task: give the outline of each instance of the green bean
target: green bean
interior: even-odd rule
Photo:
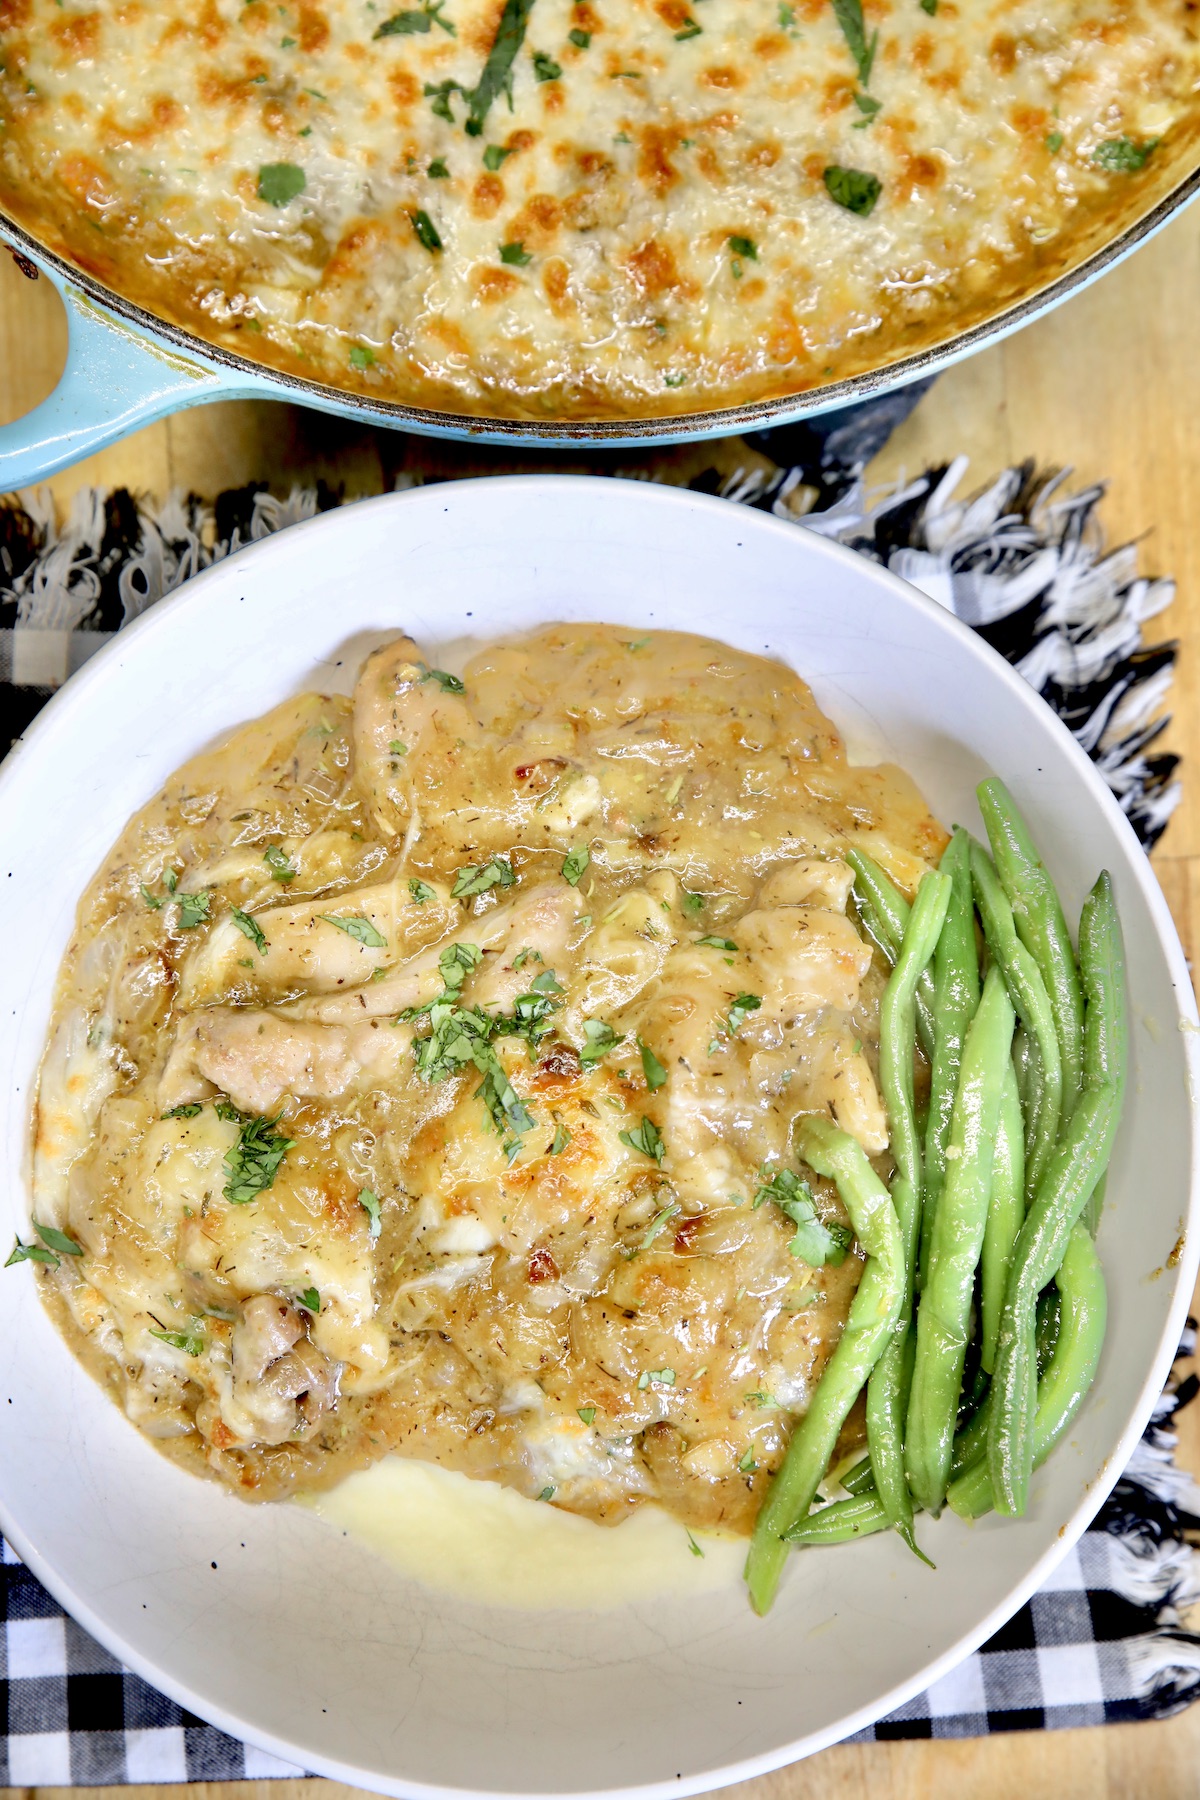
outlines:
[[[980,1292],[981,1367],[989,1376],[994,1369],[995,1352],[1013,1250],[1025,1214],[1024,1147],[1024,1127],[1015,1071],[1011,1059],[1006,1066],[996,1135],[991,1197],[981,1255]]]
[[[914,1501],[933,1514],[941,1510],[948,1480],[974,1285],[987,1223],[997,1126],[1006,1071],[1010,1070],[1014,1012],[1001,971],[993,965],[986,977],[979,1006],[966,1036],[947,1152],[947,1174],[933,1229],[929,1267],[917,1320],[916,1351],[904,1449],[909,1485]]]
[[[815,1171],[835,1181],[867,1260],[842,1334],[830,1357],[804,1417],[794,1431],[781,1466],[773,1478],[757,1519],[744,1573],[755,1610],[765,1614],[773,1601],[788,1550],[782,1535],[807,1515],[850,1409],[895,1330],[906,1297],[905,1250],[893,1201],[858,1143],[824,1117],[803,1116],[796,1133],[796,1151]]]
[[[979,1004],[980,984],[970,863],[970,841],[967,833],[957,826],[939,866],[951,879],[951,893],[945,921],[935,952],[935,1039],[927,1122],[925,1127],[921,1235],[918,1286],[923,1284],[928,1265],[934,1215],[945,1177],[945,1156],[965,1034]]]
[[[954,1437],[950,1466],[950,1478],[952,1482],[986,1455],[987,1435],[992,1399],[990,1390],[984,1397],[968,1422]]]
[[[882,869],[867,854],[849,847],[845,852],[845,860],[856,871],[855,896],[865,923],[869,921],[869,934],[893,965],[898,957],[910,914],[909,903]],[[933,970],[924,969],[918,983],[916,1006],[918,1034],[927,1059],[933,1061],[936,1033],[934,1019],[936,1001]]]
[[[903,1434],[913,1362],[911,1321],[922,1190],[922,1154],[913,1110],[915,993],[919,977],[933,953],[946,916],[951,884],[949,876],[929,872],[923,878],[907,924],[901,950],[880,1008],[880,1084],[888,1120],[890,1143],[896,1169],[891,1189],[904,1247],[904,1294],[896,1333],[877,1363],[868,1385],[866,1417],[869,1444],[876,1489],[897,1531],[915,1552],[911,1497],[904,1467]]]
[[[845,1475],[841,1478],[841,1486],[852,1496],[857,1497],[874,1491],[874,1475],[869,1454],[859,1462]]]
[[[971,845],[972,880],[989,951],[1003,973],[1011,998],[1038,1053],[1028,1057],[1026,1107],[1032,1126],[1027,1139],[1028,1163],[1025,1172],[1026,1199],[1032,1199],[1054,1148],[1062,1121],[1062,1065],[1055,1015],[1036,960],[1020,939],[1012,907],[990,858],[978,844]]]
[[[1061,1055],[1064,1117],[1070,1118],[1083,1083],[1083,994],[1071,939],[1057,891],[1037,851],[1024,820],[1005,785],[995,777],[978,785],[977,796],[1001,882],[1012,905],[1020,938],[1037,960],[1052,1006]]]
[[[813,1546],[851,1541],[889,1528],[891,1521],[877,1496],[872,1492],[863,1496],[832,1503],[802,1519],[785,1534],[787,1543]]]
[[[1018,1027],[1014,1040],[1013,1053],[1013,1063],[1021,1106],[1024,1111],[1028,1103],[1030,1082],[1032,1073],[1030,1065],[1034,1050],[1031,1039],[1022,1022]]]
[[[1128,1013],[1123,944],[1109,874],[1103,871],[1084,905],[1080,928],[1080,961],[1086,1005],[1083,1045],[1083,1092],[1016,1241],[999,1337],[994,1376],[995,1403],[989,1428],[988,1467],[997,1510],[1014,1517],[1024,1513],[1033,1458],[1032,1423],[1036,1349],[1035,1312],[1037,1294],[1056,1276],[1074,1225],[1106,1170],[1118,1126],[1125,1079]]]
[[[1103,1273],[1089,1232],[1081,1222],[1073,1227],[1056,1281],[1062,1316],[1055,1347],[1037,1389],[1036,1412],[1032,1428],[1032,1467],[1037,1469],[1044,1462],[1074,1420],[1093,1381],[1104,1340],[1106,1320],[1106,1293]],[[975,1518],[990,1510],[994,1504],[992,1484],[986,1463],[980,1461],[949,1487],[948,1504],[960,1517]]]

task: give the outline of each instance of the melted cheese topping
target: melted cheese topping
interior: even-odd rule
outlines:
[[[1190,0],[942,0],[867,0],[864,35],[851,43],[826,0],[411,0],[188,0],[0,0],[0,204],[102,281],[216,343],[335,387],[456,412],[552,420],[680,413],[799,392],[942,340],[1051,279],[1147,207],[1194,159],[1198,51]]]
[[[42,1275],[71,1339],[146,1432],[195,1467],[256,1498],[326,1487],[393,1452],[486,1478],[596,1521],[618,1520],[650,1500],[693,1528],[746,1530],[843,1325],[862,1265],[833,1184],[810,1178],[829,1253],[805,1239],[763,1183],[800,1173],[790,1146],[797,1116],[829,1111],[887,1171],[887,1127],[875,1080],[882,967],[850,916],[846,840],[870,849],[909,893],[946,842],[909,780],[894,768],[854,768],[800,679],[782,666],[687,635],[559,626],[476,654],[459,681],[402,638],[368,658],[351,701],[310,695],[288,703],[181,770],[130,824],[84,898],[59,987],[35,1112],[34,1216],[69,1233],[83,1252]]]

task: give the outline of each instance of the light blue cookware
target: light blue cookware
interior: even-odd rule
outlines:
[[[29,277],[50,279],[66,304],[70,346],[61,380],[44,402],[22,418],[0,428],[0,494],[29,485],[169,413],[216,400],[257,398],[298,403],[332,414],[433,437],[526,447],[611,448],[633,444],[668,445],[791,424],[927,377],[1034,320],[1120,262],[1193,199],[1200,188],[1200,167],[1187,174],[1140,219],[1048,287],[944,343],[883,368],[805,393],[728,409],[654,419],[562,423],[476,418],[382,402],[262,368],[244,357],[217,348],[108,291],[0,214],[0,239]]]

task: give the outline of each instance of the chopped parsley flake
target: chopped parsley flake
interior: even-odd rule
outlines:
[[[484,151],[483,162],[485,169],[492,173],[498,171],[506,159],[515,152],[510,148],[497,145],[488,145]]]
[[[515,971],[519,971],[528,961],[543,962],[542,954],[531,947],[524,947],[513,960],[512,967]]]
[[[422,209],[417,209],[409,215],[415,233],[422,246],[431,253],[442,251],[443,243],[437,230],[427,212]]]
[[[623,1040],[622,1036],[616,1033],[610,1025],[600,1019],[586,1019],[583,1024],[585,1043],[580,1052],[580,1060],[583,1067],[589,1067],[600,1061],[607,1053]]]
[[[564,991],[553,970],[547,969],[537,976],[531,984],[534,992],[542,994],[558,994]]]
[[[166,904],[163,899],[154,895],[145,884],[140,884],[140,892],[146,904],[153,910],[159,910]]]
[[[543,1502],[548,1502],[553,1499],[556,1489],[554,1485],[548,1485],[540,1491],[537,1497],[538,1501]]]
[[[1142,170],[1157,147],[1160,140],[1151,138],[1140,143],[1125,136],[1103,141],[1093,150],[1092,161],[1107,172],[1133,173]]]
[[[581,50],[585,50],[589,47],[591,40],[591,33],[575,28],[568,32],[568,40],[572,45]]]
[[[448,179],[450,173],[447,165],[443,159],[436,159],[428,165],[427,172],[428,177],[434,179]]]
[[[391,740],[388,747],[390,754],[397,756],[408,755],[408,748],[406,744],[399,740]]]
[[[452,897],[464,898],[480,894],[495,886],[506,888],[514,885],[516,878],[510,861],[502,856],[495,856],[483,865],[466,867],[458,871],[452,889]]]
[[[359,916],[340,917],[331,915],[318,915],[322,920],[342,931],[364,947],[383,948],[387,947],[387,940],[367,918]]]
[[[619,1139],[630,1148],[647,1156],[661,1166],[665,1148],[664,1141],[656,1125],[648,1117],[643,1117],[637,1127],[619,1133]]]
[[[673,388],[677,388],[686,384],[688,378],[686,372],[668,372],[664,374],[664,384],[668,387]]]
[[[750,1014],[760,1008],[762,1003],[760,997],[749,993],[742,993],[737,996],[730,1008],[727,1021],[729,1033],[735,1033]]]
[[[758,1466],[754,1456],[752,1448],[748,1448],[738,1464],[739,1471],[748,1474],[752,1474],[756,1471]]]
[[[1064,142],[1063,134],[1058,131],[1053,131],[1045,138],[1045,147],[1052,155],[1058,153]]]
[[[394,14],[381,24],[373,35],[376,40],[395,35],[428,34],[433,23],[450,35],[457,36],[455,25],[441,16],[445,0],[435,0],[435,4],[425,4],[419,9],[410,9]]]
[[[311,1287],[297,1296],[297,1302],[299,1306],[314,1316],[319,1315],[321,1308],[321,1302],[319,1292],[315,1287]]]
[[[673,34],[675,41],[685,41],[702,34],[702,27],[693,19],[689,17],[683,26]]]
[[[685,1528],[688,1543],[691,1554],[696,1557],[703,1558],[705,1553],[691,1532]]]
[[[269,866],[273,879],[285,884],[294,880],[299,872],[286,855],[281,846],[272,845],[264,852],[263,859]]]
[[[465,686],[460,678],[441,669],[425,669],[421,678],[422,684],[431,681],[435,681],[444,693],[461,694],[465,692]],[[435,246],[426,246],[432,248],[440,248],[440,242]]]
[[[666,1069],[650,1047],[639,1039],[639,1045],[644,1076],[649,1090],[655,1091],[666,1083],[668,1077]]]
[[[373,1191],[368,1188],[362,1188],[358,1195],[359,1202],[368,1215],[369,1221],[369,1235],[372,1240],[379,1239],[382,1230],[381,1203]]]
[[[173,1332],[151,1328],[150,1335],[174,1348],[194,1357],[198,1357],[203,1353],[205,1346],[204,1339],[200,1336],[184,1332]]]
[[[208,890],[179,895],[180,909],[179,924],[182,929],[192,929],[209,920],[210,915],[211,895]]]
[[[410,878],[408,885],[410,894],[415,904],[422,905],[428,901],[436,898],[436,890],[419,878]]]
[[[729,248],[735,256],[757,261],[758,257],[757,243],[747,237],[738,235],[731,235],[728,239]]]
[[[199,1102],[181,1104],[159,1115],[164,1120],[174,1118],[189,1119],[198,1116],[203,1110],[203,1105]]]
[[[349,352],[349,361],[352,368],[363,371],[375,365],[374,353],[368,346],[358,345],[353,345]]]
[[[586,847],[579,847],[570,851],[562,863],[561,872],[564,878],[573,886],[577,886],[590,861],[590,853]]]
[[[465,129],[469,136],[481,135],[488,112],[501,93],[507,93],[511,104],[513,64],[522,46],[534,0],[506,0],[494,39],[477,86],[465,96],[468,103],[468,116],[465,122]]]
[[[838,165],[831,165],[824,170],[824,183],[832,199],[841,207],[863,217],[870,216],[882,191],[882,184],[878,177],[871,173]]]
[[[33,1261],[56,1267],[60,1267],[60,1260],[49,1248],[35,1243],[24,1244],[17,1235],[14,1242],[14,1246],[4,1266],[10,1267],[25,1261]]]
[[[730,953],[737,953],[738,945],[732,940],[718,935],[712,934],[701,937],[696,941],[699,946],[710,947]],[[699,897],[689,895],[689,899],[694,899]]]
[[[533,53],[533,64],[535,77],[538,82],[546,82],[560,78],[562,74],[562,68],[554,59],[547,54],[539,51]]]
[[[257,181],[257,194],[260,199],[275,208],[282,208],[303,193],[306,187],[306,177],[304,171],[293,163],[282,162],[264,165],[259,169]]]
[[[679,1202],[673,1201],[662,1208],[651,1221],[637,1248],[641,1250],[648,1248],[668,1225],[681,1211]],[[632,1254],[637,1255],[636,1249]]]
[[[253,1117],[242,1122],[238,1138],[223,1160],[227,1178],[223,1191],[226,1199],[235,1206],[251,1203],[264,1191],[270,1188],[286,1153],[295,1142],[273,1132],[277,1120]],[[230,1106],[224,1114],[218,1102],[218,1116],[240,1120],[242,1116]]]
[[[938,0],[919,0],[920,7],[928,16],[936,16],[938,8]]]
[[[697,893],[685,892],[681,901],[684,912],[694,914],[702,911],[706,903],[705,896]]]
[[[566,1127],[559,1123],[556,1128],[548,1154],[557,1156],[562,1153],[571,1141],[571,1134]]]
[[[859,74],[860,81],[864,87],[868,87],[878,43],[878,30],[867,40],[861,0],[832,0],[833,10]]]
[[[231,919],[236,928],[253,943],[260,955],[265,955],[268,946],[266,937],[261,928],[253,917],[235,905],[231,910]]]
[[[32,1222],[37,1234],[48,1249],[56,1253],[79,1257],[83,1255],[82,1248],[78,1243],[63,1232],[49,1225],[42,1225],[35,1218]]]
[[[639,1390],[645,1390],[652,1384],[674,1387],[676,1380],[676,1371],[668,1366],[658,1370],[646,1370],[639,1375],[637,1386]]]
[[[595,1406],[587,1406],[577,1409],[578,1416],[585,1425],[590,1426],[593,1424],[597,1410]]]
[[[502,263],[512,266],[524,267],[532,261],[531,255],[525,251],[522,241],[514,240],[500,246],[499,255]]]
[[[854,103],[860,113],[864,115],[861,119],[854,124],[853,128],[857,130],[865,129],[870,124],[881,109],[883,103],[866,94],[856,92],[853,96]]]
[[[839,1224],[826,1224],[819,1218],[811,1190],[806,1182],[790,1170],[781,1169],[768,1176],[765,1168],[753,1203],[756,1208],[770,1199],[796,1227],[796,1233],[789,1247],[791,1254],[800,1258],[811,1267],[840,1266],[853,1240],[853,1233]]]

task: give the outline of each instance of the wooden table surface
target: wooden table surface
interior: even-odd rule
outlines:
[[[1200,944],[1200,662],[1195,653],[1200,624],[1200,356],[1197,352],[1196,298],[1200,291],[1200,206],[1105,280],[1038,324],[946,373],[869,471],[884,481],[966,452],[972,460],[967,487],[1028,456],[1047,466],[1072,465],[1080,484],[1103,478],[1111,483],[1103,514],[1112,542],[1141,538],[1143,570],[1177,577],[1178,599],[1152,630],[1182,640],[1183,652],[1171,701],[1176,716],[1168,742],[1187,756],[1187,790],[1154,863],[1187,947]],[[732,1791],[732,1800],[1063,1800],[1180,1800],[1200,1797],[1200,1704],[1172,1721],[961,1741],[842,1746]],[[389,489],[401,470],[472,474],[500,467],[581,467],[584,463],[539,457],[517,462],[507,453],[422,442],[270,403],[225,403],[180,414],[63,473],[50,484],[61,507],[81,485],[122,483],[160,495],[173,484],[211,495],[217,488],[265,479],[277,490],[321,476],[353,495]],[[50,389],[66,351],[59,301],[46,282],[28,283],[0,256],[0,423],[21,414]],[[353,1793],[316,1780],[194,1786],[194,1800],[343,1800]],[[668,451],[663,459],[684,479],[692,469],[742,460],[737,443]],[[1200,1403],[1183,1420],[1182,1460],[1200,1474]],[[118,1790],[43,1790],[106,1800]]]

